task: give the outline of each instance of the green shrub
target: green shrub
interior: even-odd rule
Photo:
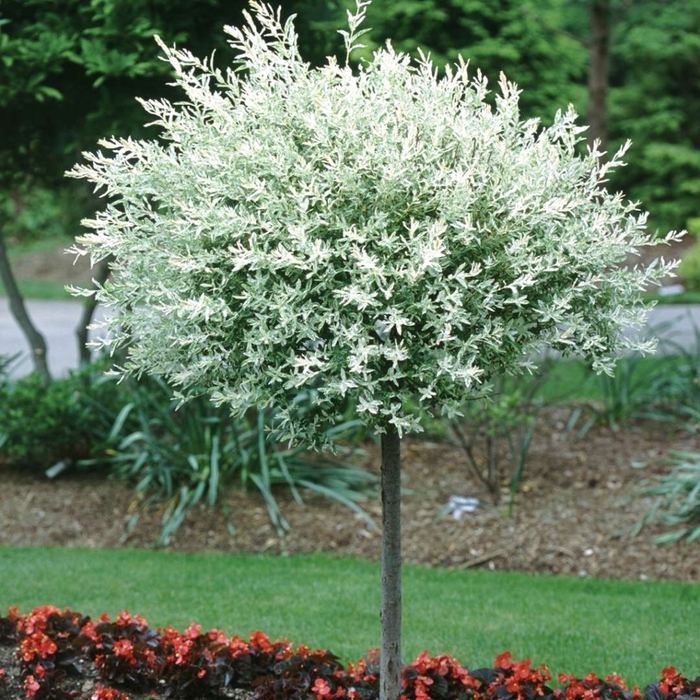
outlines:
[[[461,419],[449,421],[452,432],[465,453],[470,471],[486,489],[495,503],[499,503],[502,489],[507,489],[509,496],[509,513],[512,513],[515,498],[524,474],[529,450],[535,430],[537,414],[545,403],[539,394],[539,390],[551,367],[550,361],[541,364],[534,375],[524,375],[499,379],[495,384],[493,395],[466,402]]]
[[[105,374],[106,363],[93,364],[48,384],[36,373],[11,382],[3,372],[9,361],[0,362],[0,455],[11,462],[56,474],[68,467],[109,471],[113,476],[133,483],[141,506],[158,504],[164,507],[159,543],[167,543],[190,509],[198,503],[226,508],[222,493],[232,487],[259,490],[265,501],[269,515],[280,535],[289,529],[275,495],[277,487],[288,487],[297,501],[302,502],[301,491],[315,492],[335,500],[368,517],[358,504],[377,479],[370,473],[330,458],[308,455],[302,447],[286,448],[280,444],[277,411],[251,412],[240,418],[231,417],[226,408],[216,407],[204,396],[198,397],[179,407],[166,383],[154,378],[133,379],[120,383]],[[327,431],[329,441],[341,449],[340,441],[352,441],[359,422],[347,419]],[[300,411],[312,414],[314,397],[310,392],[300,392],[298,399]],[[128,524],[133,527],[138,519],[139,509]]]
[[[634,355],[623,357],[618,362],[613,375],[596,375],[589,366],[580,382],[588,387],[587,400],[576,402],[568,423],[569,430],[576,429],[582,438],[593,425],[600,423],[614,430],[635,418],[677,425],[694,432],[700,428],[700,352],[700,329],[696,328],[694,346],[686,348],[668,339],[662,341],[664,354],[649,358]]]
[[[93,460],[92,464],[103,463],[108,435],[121,402],[120,391],[114,379],[104,376],[103,367],[97,364],[72,372],[67,377],[46,384],[41,376],[32,374],[13,381],[6,379],[0,385],[0,454],[10,462],[38,469],[46,469],[58,462],[78,464],[89,458]]]
[[[637,526],[635,532],[639,532],[644,525],[650,522],[660,522],[665,526],[675,529],[653,538],[657,543],[672,542],[684,539],[689,543],[700,537],[700,453],[672,452],[668,463],[672,466],[671,472],[653,481],[645,480],[642,484],[643,488],[640,494],[643,497],[655,497],[655,500],[643,519]]]
[[[686,289],[693,291],[700,291],[700,243],[695,242],[684,254],[678,269],[678,276],[683,279]]]
[[[19,359],[20,355],[19,353],[11,356],[0,354],[0,386],[5,385],[9,381],[12,365]]]
[[[577,403],[574,407],[568,422],[568,430],[578,429],[578,436],[583,438],[593,425],[601,424],[614,429],[634,418],[649,417],[651,409],[661,401],[662,395],[658,386],[665,383],[667,373],[666,362],[654,363],[652,367],[639,354],[619,359],[612,375],[597,375],[589,367],[586,382],[597,383],[595,394],[601,398]]]
[[[11,193],[0,191],[0,211],[5,217],[4,234],[15,250],[21,252],[21,245],[39,241],[53,241],[58,240],[67,245],[70,240],[69,233],[76,229],[84,212],[81,204],[88,193],[81,188],[29,186],[25,185],[13,189]],[[18,248],[14,243],[21,243]]]
[[[225,407],[217,407],[205,396],[199,396],[178,407],[171,389],[160,379],[145,377],[138,381],[131,379],[123,384],[129,398],[116,418],[109,439],[113,476],[134,483],[141,507],[159,504],[163,509],[161,532],[157,544],[167,544],[182,523],[188,511],[201,502],[210,507],[221,505],[231,531],[223,493],[233,487],[258,490],[263,497],[271,521],[281,536],[290,528],[281,511],[275,494],[278,487],[288,487],[297,502],[302,502],[301,490],[314,492],[340,502],[369,519],[359,505],[366,491],[376,483],[376,477],[365,471],[329,458],[310,455],[302,447],[288,448],[280,444],[278,415],[276,411],[250,411],[243,417],[233,418]],[[346,421],[327,430],[329,441],[340,449],[339,440],[351,440],[360,421]],[[298,397],[299,411],[312,413],[315,396],[308,392],[301,392]],[[137,523],[141,509],[137,509],[127,525],[126,537]]]

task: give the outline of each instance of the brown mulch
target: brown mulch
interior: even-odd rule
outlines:
[[[700,575],[700,539],[691,544],[653,545],[649,538],[661,532],[658,526],[649,526],[633,539],[628,533],[650,506],[650,501],[634,497],[640,480],[670,469],[663,463],[670,450],[700,451],[700,436],[647,424],[630,425],[619,432],[596,426],[581,440],[564,430],[567,413],[560,408],[542,415],[513,517],[508,517],[504,503],[494,507],[469,472],[463,450],[443,443],[413,438],[404,442],[403,548],[405,561],[432,566],[481,567],[584,576],[694,580]],[[134,506],[134,494],[127,485],[102,477],[65,474],[52,481],[31,472],[0,465],[0,544],[97,547],[150,546],[159,533],[160,512],[145,513],[126,543],[120,542]],[[237,533],[233,537],[228,533],[221,510],[198,509],[188,517],[171,544],[171,549],[277,553],[325,551],[376,559],[379,555],[379,532],[345,507],[316,496],[307,496],[303,507],[285,493],[278,496],[292,531],[282,541],[270,523],[262,499],[255,493],[232,492],[226,497]],[[18,277],[88,283],[91,274],[86,258],[77,260],[58,249],[24,254],[12,262]],[[451,496],[478,496],[485,505],[458,520],[443,512]],[[692,241],[645,250],[643,257],[680,257]],[[379,449],[371,443],[359,463],[376,472],[379,464]],[[376,523],[381,518],[378,496],[363,504]],[[643,470],[631,465],[645,463]]]
[[[691,544],[655,545],[649,539],[662,531],[658,525],[648,526],[635,538],[628,534],[652,502],[636,497],[640,480],[670,470],[664,462],[670,450],[700,451],[700,436],[641,423],[616,431],[597,426],[581,440],[565,430],[566,413],[560,409],[543,414],[531,450],[523,483],[512,518],[507,515],[505,501],[495,507],[469,472],[462,449],[445,443],[409,438],[403,444],[403,552],[406,563],[461,568],[478,567],[571,575],[640,579],[697,580],[700,574],[700,539]],[[134,505],[134,494],[127,485],[104,477],[69,474],[50,480],[31,472],[0,467],[0,544],[81,547],[150,547],[159,533],[160,512],[144,512],[125,544],[120,541]],[[174,537],[169,548],[185,551],[265,552],[271,554],[321,551],[375,559],[379,557],[380,533],[345,507],[314,495],[305,497],[305,505],[296,504],[288,493],[278,493],[284,515],[291,525],[291,532],[282,540],[270,523],[263,500],[258,494],[233,491],[226,497],[236,532],[230,536],[221,510],[195,509]],[[480,497],[483,506],[457,520],[444,510],[452,495]],[[379,448],[371,442],[357,461],[375,472],[379,464]],[[380,498],[371,497],[362,505],[375,522],[380,523]]]

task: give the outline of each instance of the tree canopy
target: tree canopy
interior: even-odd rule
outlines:
[[[73,188],[69,196],[60,196],[62,172],[101,135],[142,135],[139,112],[134,95],[155,99],[170,94],[163,79],[170,67],[160,60],[152,35],[157,32],[167,44],[180,43],[201,56],[225,47],[221,26],[238,23],[247,1],[204,0],[193,13],[189,0],[157,1],[131,0],[65,0],[59,4],[46,0],[11,0],[0,7],[0,98],[4,128],[0,140],[0,199],[6,216],[5,231],[19,236],[32,229],[74,232],[78,218],[96,205]],[[696,127],[696,68],[700,63],[700,48],[697,43],[700,0],[645,0],[637,3],[611,2],[609,125],[612,150],[629,137],[633,142],[628,167],[615,173],[611,186],[621,188],[651,211],[654,226],[682,228],[697,211],[700,140]],[[589,29],[588,9],[594,0],[547,0],[543,2],[464,0],[406,0],[375,4],[368,9],[368,50],[391,38],[397,50],[415,54],[418,45],[429,51],[438,69],[461,55],[495,84],[501,71],[522,90],[521,107],[524,117],[539,116],[547,125],[571,101],[585,117]],[[337,50],[332,36],[348,0],[281,0],[283,16],[298,13],[296,24],[306,60],[317,66]],[[28,208],[37,214],[18,219]],[[49,188],[47,193],[36,191],[41,184]]]
[[[628,167],[614,176],[613,185],[624,188],[653,212],[653,222],[661,226],[686,226],[689,219],[698,215],[700,192],[700,122],[697,117],[700,107],[700,3],[696,0],[665,2],[648,1],[631,4],[615,28],[613,35],[610,104],[610,136],[618,143],[625,138],[633,139],[634,149]]]
[[[184,50],[163,47],[187,101],[181,105],[163,99],[142,101],[162,139],[110,138],[70,174],[91,181],[111,202],[88,224],[95,231],[79,239],[94,259],[113,257],[114,280],[96,292],[99,299],[119,311],[112,325],[116,345],[129,343],[129,367],[165,376],[187,393],[203,388],[238,413],[251,404],[283,408],[290,436],[314,442],[320,432],[315,424],[294,422],[294,397],[305,387],[319,390],[319,419],[332,419],[347,394],[357,395],[359,415],[380,432],[389,422],[401,432],[418,429],[418,420],[404,412],[409,397],[453,413],[467,394],[486,390],[491,377],[512,370],[543,343],[565,352],[576,349],[602,370],[610,367],[610,350],[633,342],[619,332],[642,319],[644,308],[638,292],[667,272],[668,266],[610,272],[631,253],[652,242],[635,207],[600,187],[623,153],[603,165],[595,152],[577,155],[581,132],[572,110],[558,113],[549,129],[520,119],[517,90],[503,78],[493,108],[486,101],[487,81],[471,76],[464,62],[448,68],[442,80],[425,57],[415,64],[388,46],[357,71],[332,59],[319,70],[302,61],[292,23],[281,25],[264,6],[244,30],[228,28],[237,62],[226,72]]]

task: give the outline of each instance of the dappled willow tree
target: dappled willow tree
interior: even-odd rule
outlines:
[[[110,203],[91,221],[78,249],[96,261],[113,256],[113,279],[98,289],[96,298],[113,308],[111,349],[127,346],[126,373],[150,372],[167,378],[185,399],[204,390],[233,412],[276,406],[286,438],[323,448],[323,426],[336,421],[350,396],[356,400],[358,415],[382,437],[382,496],[383,504],[381,692],[383,700],[397,700],[400,693],[400,438],[419,429],[426,410],[455,416],[466,397],[488,394],[493,377],[522,371],[542,345],[583,355],[599,371],[611,370],[619,350],[646,346],[620,331],[643,322],[646,310],[638,292],[670,272],[673,266],[663,263],[631,269],[619,264],[651,240],[635,207],[600,187],[610,169],[620,165],[621,152],[602,165],[597,151],[576,155],[581,132],[572,109],[557,115],[549,129],[519,118],[517,88],[502,78],[493,108],[487,101],[486,80],[471,78],[463,61],[453,65],[440,80],[428,58],[415,62],[387,46],[354,71],[346,63],[360,36],[366,3],[359,2],[345,32],[346,58],[315,69],[301,59],[293,23],[282,24],[272,8],[255,3],[244,28],[226,28],[235,54],[234,68],[224,72],[186,51],[163,47],[184,95],[184,101],[148,100],[142,104],[159,130],[157,139],[109,139],[70,174],[91,181]],[[296,396],[312,386],[319,399],[314,415],[298,418]]]

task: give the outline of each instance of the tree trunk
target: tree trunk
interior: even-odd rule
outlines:
[[[83,312],[76,331],[80,364],[88,364],[91,360],[92,354],[87,345],[89,337],[89,325],[91,324],[94,313],[98,304],[95,295],[87,298],[84,303]],[[93,286],[94,289],[104,284],[110,275],[111,269],[110,267],[111,257],[100,262]]]
[[[401,692],[401,525],[400,498],[401,494],[400,475],[401,471],[400,450],[400,438],[395,427],[389,423],[381,441],[382,449],[381,483],[382,511],[382,586],[381,619],[380,680],[380,700],[399,700]]]
[[[47,348],[45,340],[33,324],[28,314],[21,294],[19,290],[11,268],[4,239],[3,222],[0,220],[0,276],[8,297],[10,310],[19,325],[29,344],[32,352],[32,359],[35,371],[43,376],[44,380],[48,383],[51,379],[47,361]]]
[[[609,0],[591,0],[591,24],[590,65],[588,81],[588,97],[587,120],[589,127],[587,138],[590,146],[597,140],[601,151],[606,151],[608,139],[607,130],[608,59],[609,51],[610,19],[610,5]]]

